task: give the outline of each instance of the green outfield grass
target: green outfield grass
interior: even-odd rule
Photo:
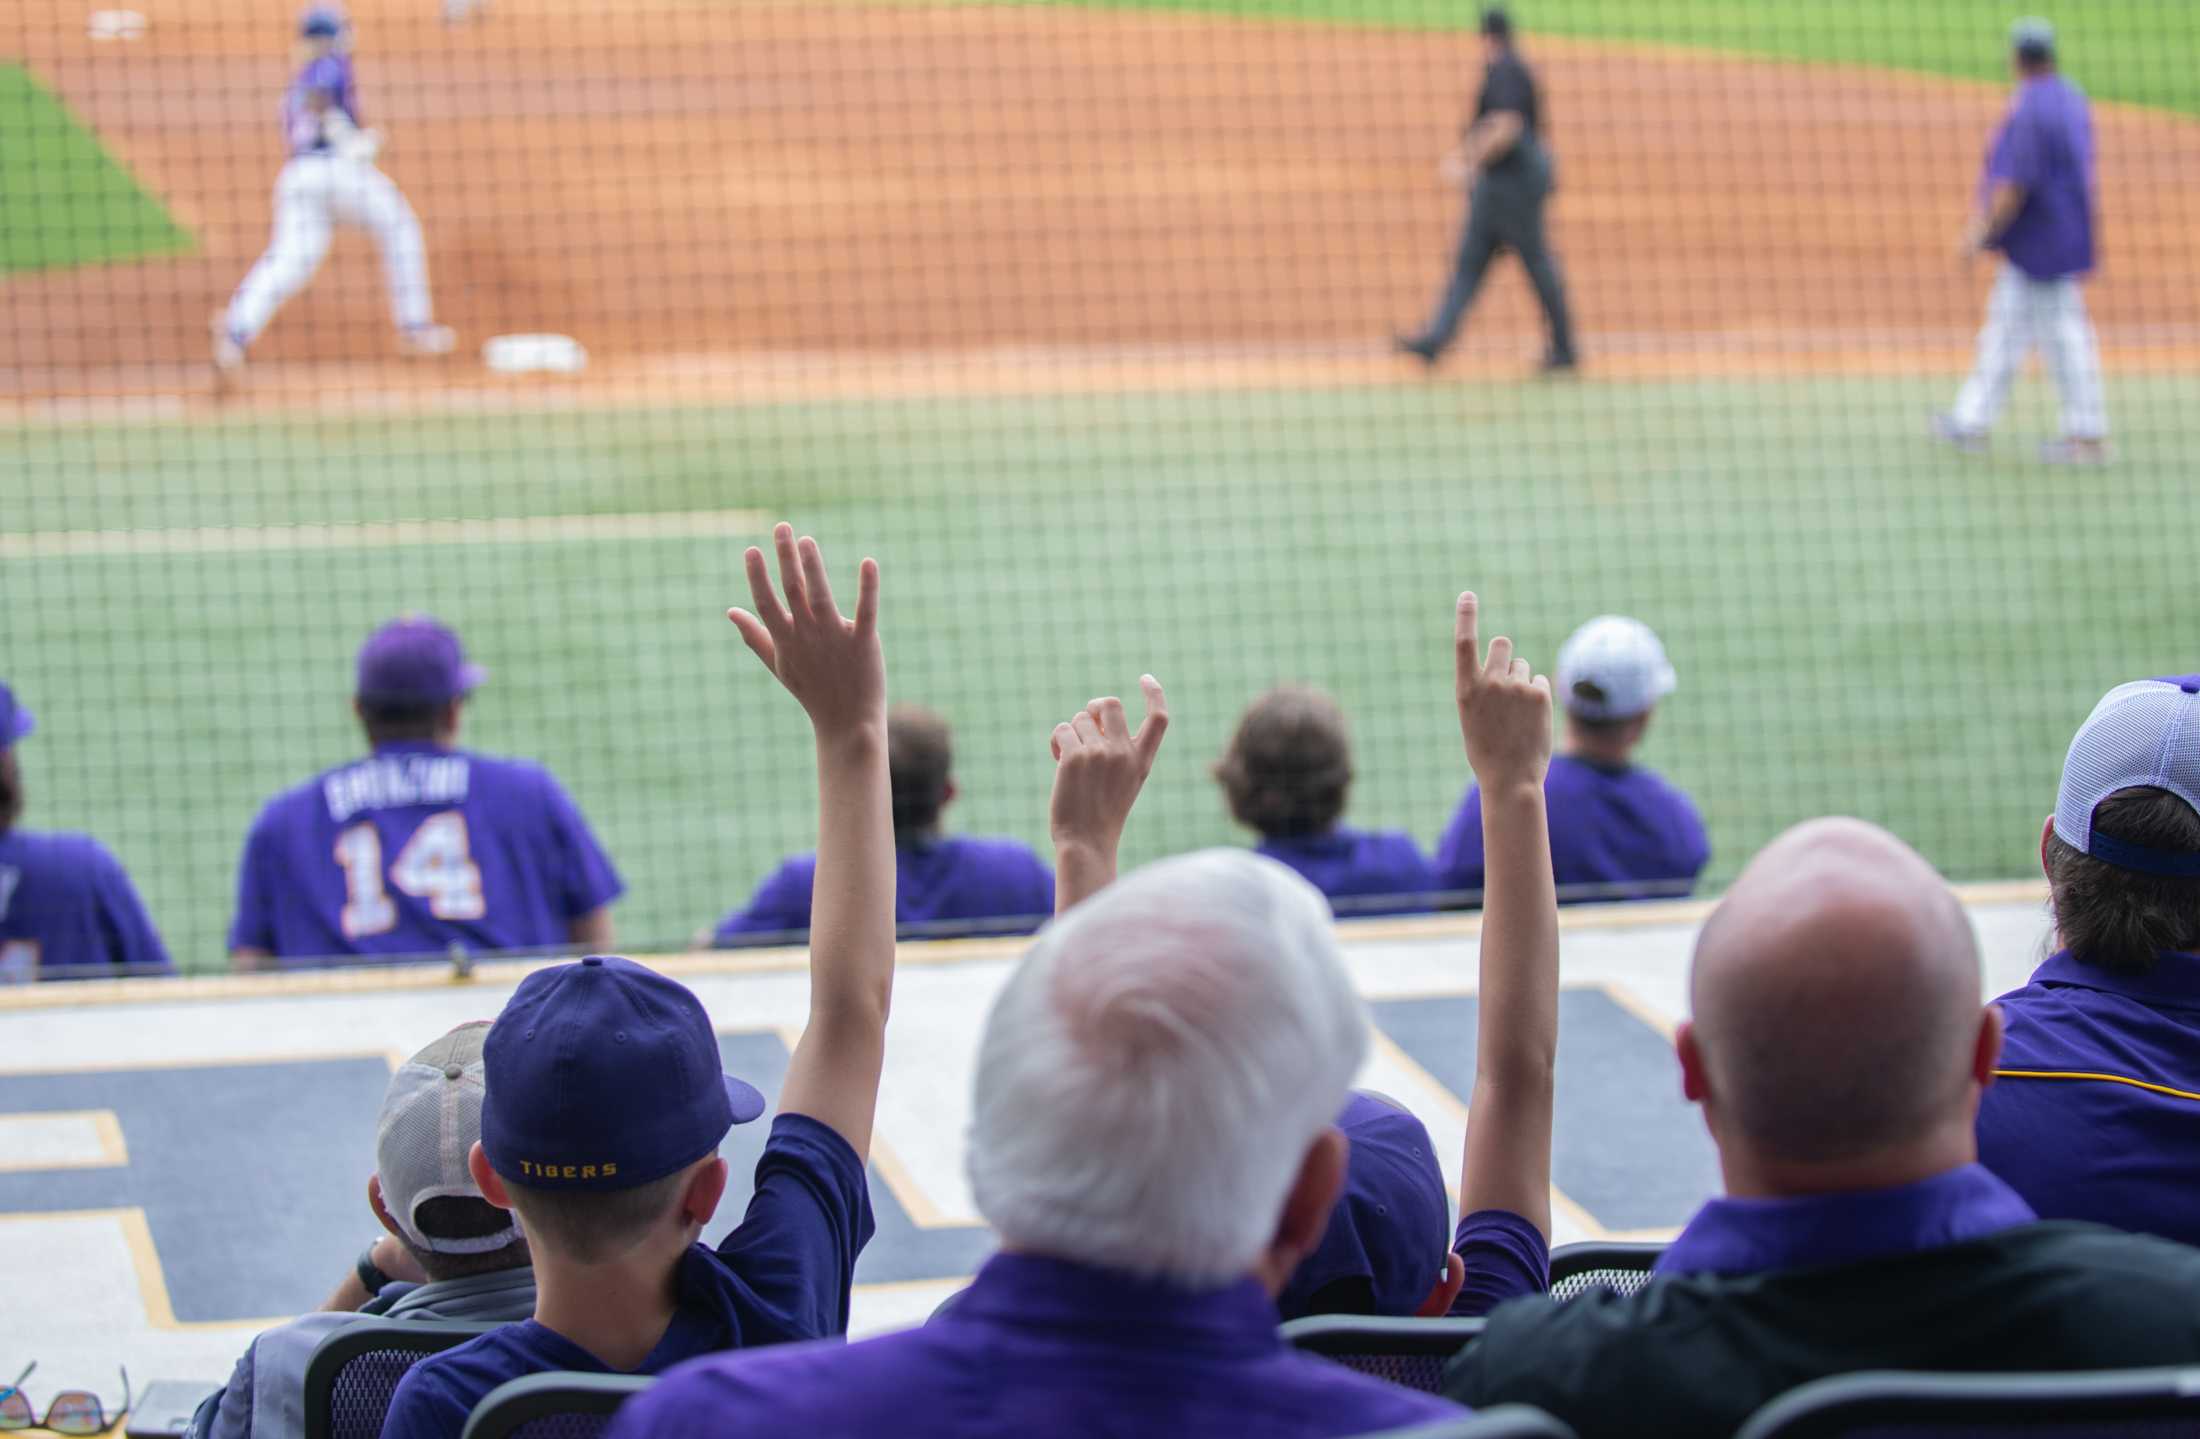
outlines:
[[[0,274],[180,252],[190,249],[191,237],[66,108],[20,65],[0,60]]]
[[[1857,63],[1983,80],[2006,76],[2005,38],[2010,21],[2026,7],[2003,0],[1518,0],[1510,8],[1524,31],[1730,50],[1795,60]],[[2084,5],[2034,6],[2059,22],[2066,65],[2095,96],[2200,114],[2200,85],[2193,81],[2194,53],[2200,49],[2200,13],[2184,0],[2085,0]],[[1221,14],[1256,19],[1453,30],[1472,29],[1483,6],[1476,0],[1038,0],[1049,4]]]
[[[2185,592],[2200,515],[2186,440],[2200,379],[2125,380],[2114,385],[2124,459],[2106,474],[2058,474],[2020,458],[2048,425],[2035,382],[1996,459],[1965,462],[1924,445],[1919,422],[1943,383],[1820,380],[1743,383],[1421,386],[1351,391],[857,404],[302,423],[23,428],[0,433],[0,483],[13,533],[754,508],[816,530],[845,576],[864,549],[883,562],[894,692],[944,707],[961,732],[961,827],[1042,839],[1050,725],[1096,691],[1133,692],[1142,668],[1168,683],[1179,721],[1130,841],[1137,857],[1235,838],[1204,770],[1245,700],[1288,677],[1331,686],[1355,716],[1360,754],[1353,818],[1434,838],[1465,781],[1447,683],[1449,602],[1467,584],[1541,665],[1573,622],[1605,609],[1636,612],[1664,632],[1683,680],[1648,752],[1708,810],[1721,878],[1780,825],[1823,811],[1851,811],[1889,822],[1962,878],[2024,875],[2069,733],[2102,689],[2128,676],[2200,669]],[[42,728],[22,749],[34,827],[85,827],[117,845],[188,965],[217,962],[240,835],[266,795],[354,752],[347,706],[350,651],[375,620],[415,607],[454,621],[495,674],[476,702],[469,738],[485,749],[541,756],[568,780],[627,873],[621,928],[630,941],[679,942],[811,835],[809,751],[799,711],[759,673],[720,615],[741,593],[736,541],[687,538],[417,548],[0,559],[0,654]]]

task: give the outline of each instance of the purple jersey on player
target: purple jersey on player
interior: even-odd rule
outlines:
[[[332,107],[343,112],[355,126],[361,124],[351,61],[347,55],[330,53],[310,61],[299,72],[284,95],[281,114],[286,147],[291,156],[328,153],[332,150],[322,131],[321,117],[310,105],[315,96],[327,96]]]
[[[0,835],[0,983],[41,978],[81,978],[173,973],[172,963],[123,867],[104,846],[84,834],[9,832]]]
[[[240,870],[238,906],[230,937],[231,949],[255,949],[286,957],[442,955],[455,944],[470,952],[565,945],[569,923],[617,898],[624,886],[569,795],[538,765],[443,748],[425,741],[382,744],[367,758],[334,769],[269,801],[248,837]]]
[[[951,836],[925,844],[897,848],[896,925],[917,927],[986,922],[990,933],[1030,933],[1053,914],[1053,874],[1030,848],[1013,839]],[[768,941],[809,930],[816,855],[810,853],[785,860],[760,886],[747,905],[724,916],[714,930],[714,943],[722,947]]]
[[[1639,766],[1606,767],[1563,754],[1551,760],[1545,786],[1553,866],[1561,903],[1686,896],[1710,857],[1709,843],[1700,815],[1688,796],[1652,771]],[[1481,891],[1485,877],[1479,788],[1471,786],[1438,846],[1437,879],[1444,890]]]
[[[2083,91],[2060,75],[2049,73],[2023,80],[1991,145],[1979,183],[1979,207],[1987,208],[1993,188],[2002,182],[2022,187],[2026,196],[2014,219],[1995,243],[2008,259],[2033,280],[2048,281],[2088,273],[2094,266],[2095,153],[2089,110]]]

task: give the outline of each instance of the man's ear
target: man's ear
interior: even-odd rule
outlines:
[[[729,1167],[722,1157],[714,1157],[697,1167],[682,1193],[681,1212],[684,1220],[699,1229],[710,1221],[723,1198],[729,1181]]]
[[[2004,1030],[2004,1016],[1999,1004],[1990,1004],[1984,1007],[1975,1043],[1971,1074],[1982,1088],[1991,1085],[1994,1081],[2001,1053]]]
[[[2040,837],[2039,856],[2043,874],[2049,873],[2049,858],[2050,842],[2055,834],[2054,816],[2050,813],[2044,821]]]
[[[1683,1020],[1676,1027],[1674,1044],[1681,1071],[1684,1097],[1692,1103],[1703,1104],[1710,1093],[1710,1084],[1692,1021]]]
[[[1281,1291],[1293,1272],[1320,1243],[1345,1180],[1350,1141],[1335,1126],[1327,1126],[1315,1137],[1287,1194],[1268,1251],[1256,1261],[1255,1274],[1273,1296]]]
[[[370,1176],[367,1187],[369,1205],[380,1223],[389,1233],[402,1241],[404,1237],[402,1230],[386,1206],[385,1198],[378,1174]]]
[[[1463,1258],[1455,1252],[1447,1253],[1445,1272],[1416,1311],[1414,1318],[1434,1318],[1446,1315],[1464,1284],[1465,1271]]]
[[[944,783],[940,803],[942,808],[956,799],[959,794],[959,787],[951,775]]]
[[[483,1145],[477,1140],[470,1148],[468,1156],[469,1172],[485,1200],[496,1207],[507,1210],[514,1209],[509,1193],[502,1180],[487,1161]]]

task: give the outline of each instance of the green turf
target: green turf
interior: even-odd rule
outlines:
[[[2200,379],[2118,382],[2122,463],[2100,476],[2054,473],[2019,458],[2048,423],[2035,382],[1994,459],[1964,462],[1920,442],[1919,419],[1944,386],[1874,380],[1408,387],[1339,392],[1100,397],[271,424],[25,429],[0,432],[0,486],[14,531],[754,507],[817,529],[846,573],[861,548],[882,558],[893,688],[945,708],[961,733],[962,827],[1042,838],[1050,724],[1097,690],[1133,690],[1148,667],[1168,682],[1180,720],[1130,841],[1136,856],[1234,838],[1204,769],[1245,700],[1286,677],[1331,686],[1355,716],[1359,753],[1353,818],[1434,837],[1465,780],[1445,677],[1450,596],[1467,584],[1543,664],[1571,624],[1603,609],[1639,613],[1665,634],[1683,679],[1647,756],[1699,796],[1712,822],[1718,878],[1780,825],[1831,810],[1887,821],[1959,877],[2025,874],[2068,734],[2100,691],[2123,677],[2198,668],[2184,592],[2200,513],[2185,441]],[[734,543],[688,538],[436,549],[0,561],[0,654],[42,728],[22,750],[34,826],[89,828],[118,846],[188,965],[216,962],[240,836],[265,795],[351,753],[349,652],[373,621],[411,607],[451,619],[494,672],[469,721],[476,744],[541,757],[569,781],[632,883],[620,927],[632,941],[678,942],[811,836],[809,753],[799,712],[762,678],[719,614],[741,591]]]
[[[1801,60],[1859,63],[1983,80],[2006,76],[2005,37],[2012,18],[2027,7],[2010,0],[1518,0],[1510,8],[1525,32],[1703,47]],[[2200,45],[2200,11],[2187,0],[2085,0],[2082,5],[2034,6],[2059,20],[2066,65],[2094,96],[2200,114],[2200,86],[2192,79]],[[1435,29],[1465,29],[1474,26],[1482,6],[1474,0],[1035,0],[1041,4],[1222,14],[1262,19]]]
[[[0,275],[186,251],[192,239],[107,151],[89,129],[21,66],[0,60]]]

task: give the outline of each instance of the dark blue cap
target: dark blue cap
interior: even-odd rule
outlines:
[[[12,691],[4,682],[0,682],[0,751],[8,748],[18,741],[29,736],[35,730],[35,721],[31,712],[17,701]]]
[[[1336,1122],[1350,1142],[1344,1188],[1320,1244],[1295,1271],[1276,1300],[1285,1320],[1313,1313],[1316,1296],[1334,1284],[1350,1280],[1366,1280],[1372,1294],[1374,1315],[1412,1317],[1445,1274],[1451,1238],[1450,1203],[1427,1129],[1411,1113],[1378,1096],[1355,1091]]]
[[[316,6],[305,11],[300,22],[300,35],[305,38],[332,38],[342,33],[345,23],[344,17],[341,11],[331,6]]]
[[[538,971],[524,979],[492,1027],[483,1048],[485,1094],[481,1116],[481,1141],[489,1164],[500,1176],[527,1189],[609,1191],[635,1187],[668,1175],[715,1152],[730,1127],[761,1116],[766,1101],[754,1087],[723,1073],[715,1031],[699,1000],[683,985],[627,958],[592,957]]]

